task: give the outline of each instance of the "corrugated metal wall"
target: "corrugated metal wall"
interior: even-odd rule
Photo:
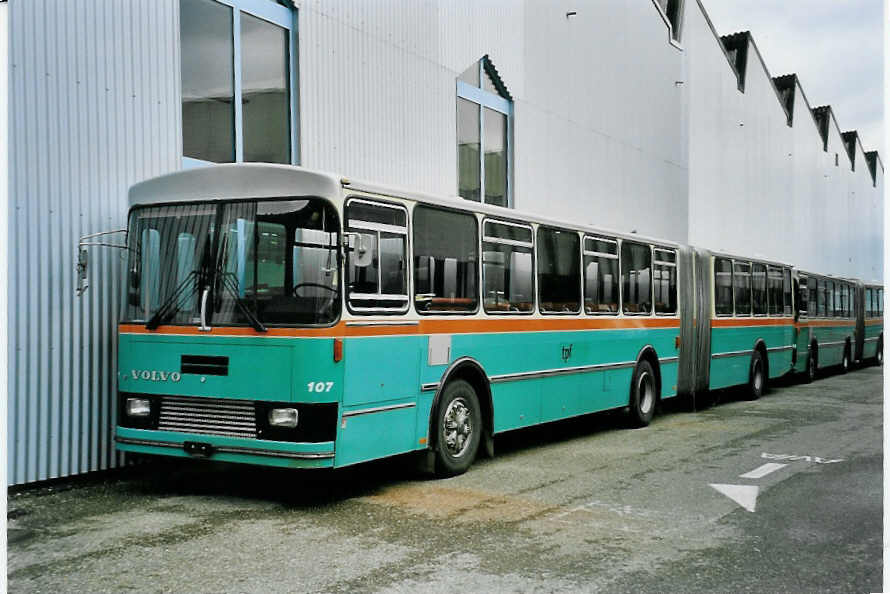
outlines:
[[[115,328],[119,310],[121,260],[119,254],[97,249],[91,253],[91,287],[84,298],[75,298],[75,248],[79,235],[125,226],[126,189],[135,182],[178,168],[181,156],[179,91],[178,8],[177,0],[77,0],[14,0],[10,1],[10,160],[8,348],[8,485],[13,485],[111,467],[118,463],[111,444]]]

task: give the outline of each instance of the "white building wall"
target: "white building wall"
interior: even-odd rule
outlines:
[[[684,40],[690,88],[689,113],[689,243],[738,254],[779,259],[816,272],[878,280],[882,278],[882,231],[880,221],[883,198],[883,168],[879,165],[875,184],[869,171],[861,145],[857,145],[856,166],[853,170],[836,121],[831,121],[826,151],[801,86],[796,84],[793,123],[790,127],[764,61],[754,44],[749,44],[744,92],[739,91],[736,76],[700,2],[687,2],[686,24]]]
[[[313,0],[303,4],[300,14],[300,48],[302,147],[303,165],[436,194],[456,194],[456,77],[487,53],[514,98],[514,203],[516,208],[683,241],[686,237],[687,139],[684,119],[685,87],[674,84],[683,78],[683,53],[668,42],[668,30],[653,2],[534,2],[512,3],[459,1],[370,3],[332,3]]]
[[[181,160],[177,0],[56,2],[49,0],[12,0],[9,4],[10,28],[9,115],[10,135],[9,278],[8,307],[8,448],[7,483],[12,485],[107,468],[118,464],[112,446],[116,366],[114,341],[120,301],[121,254],[107,250],[91,251],[91,288],[81,300],[74,295],[77,239],[84,234],[125,226],[127,188],[134,183],[178,168]]]

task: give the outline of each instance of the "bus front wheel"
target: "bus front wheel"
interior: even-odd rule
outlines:
[[[638,363],[634,371],[631,384],[629,408],[629,419],[632,425],[638,427],[648,426],[653,418],[658,397],[657,380],[651,365],[648,361],[643,360]]]
[[[440,476],[452,476],[464,473],[473,462],[477,453],[483,428],[480,405],[474,388],[465,380],[457,379],[447,383],[437,410],[437,432],[436,459],[436,474]]]

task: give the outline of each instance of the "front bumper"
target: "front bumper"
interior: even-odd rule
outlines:
[[[307,443],[272,441],[254,439],[129,428],[118,426],[115,434],[116,450],[137,453],[189,458],[197,457],[218,461],[296,468],[329,468],[334,466],[335,448],[334,442]],[[205,444],[210,446],[209,455],[196,456],[185,449],[187,444]]]

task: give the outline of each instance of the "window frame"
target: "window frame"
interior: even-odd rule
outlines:
[[[652,311],[655,316],[660,317],[678,317],[681,306],[680,304],[679,257],[677,249],[660,246],[652,245],[652,258],[651,262],[652,266],[652,278],[651,282],[653,295],[652,302]],[[675,292],[676,307],[674,312],[664,312],[658,313],[655,298],[655,283],[654,274],[656,266],[674,267],[676,271]],[[663,261],[656,258],[656,252],[661,252],[673,254],[674,258],[674,262]]]
[[[546,316],[580,316],[584,315],[584,290],[583,249],[583,234],[577,230],[543,224],[538,224],[535,229],[535,260],[536,294],[536,312],[541,315]],[[544,231],[570,233],[575,235],[579,241],[578,247],[579,267],[578,272],[579,288],[579,310],[566,312],[554,311],[544,311],[541,307],[540,291],[542,286],[539,280],[540,271],[538,265],[540,261],[538,250],[541,243],[538,239],[538,234]]]
[[[344,202],[342,219],[344,224],[341,235],[345,240],[353,227],[350,223],[347,213],[349,205],[355,203],[360,203],[368,206],[385,208],[404,211],[406,224],[404,228],[405,246],[405,281],[406,289],[404,309],[386,308],[367,308],[353,307],[350,301],[352,294],[348,289],[348,274],[349,256],[347,250],[343,259],[343,276],[344,298],[349,313],[355,315],[404,315],[411,309],[411,268],[413,268],[410,219],[408,209],[402,204],[378,200],[358,195],[350,195]],[[380,232],[399,234],[399,227],[365,221],[358,221],[367,226],[360,226],[354,227],[367,231],[376,231],[378,239],[378,259],[380,251]],[[375,294],[356,293],[367,299],[376,299],[384,301],[400,295],[381,293]],[[378,264],[378,291],[382,285],[382,267]]]
[[[486,204],[485,199],[485,108],[491,109],[506,116],[507,123],[506,132],[506,208],[514,208],[513,175],[513,130],[514,108],[513,101],[488,91],[484,89],[484,77],[489,76],[485,71],[484,58],[480,58],[475,64],[478,69],[479,81],[480,85],[476,87],[457,78],[456,82],[455,103],[455,145],[456,155],[458,150],[457,137],[457,123],[458,98],[471,102],[479,108],[479,148],[480,196],[479,204]],[[456,196],[460,193],[459,182],[460,184],[459,158],[456,158]]]
[[[714,256],[713,261],[713,273],[712,277],[713,281],[713,305],[715,317],[731,318],[735,316],[735,299],[734,270],[734,263],[732,258],[718,256]],[[731,299],[731,312],[727,313],[718,313],[717,310],[717,262],[721,260],[729,263],[729,276],[730,282],[729,286]]]
[[[412,275],[409,280],[410,307],[419,315],[432,316],[436,315],[453,316],[471,316],[483,311],[481,289],[482,274],[481,265],[482,256],[481,251],[481,235],[479,218],[475,211],[449,207],[425,202],[416,202],[410,210],[409,227],[409,244],[410,266],[412,270]],[[476,239],[474,243],[476,260],[475,271],[475,292],[476,304],[474,309],[452,311],[444,310],[421,310],[416,307],[417,289],[415,285],[416,277],[414,273],[415,265],[415,244],[414,237],[416,233],[415,216],[418,208],[422,208],[470,217],[474,221]]]
[[[180,129],[179,149],[181,158],[182,170],[225,163],[243,163],[244,149],[243,127],[242,80],[241,16],[242,12],[287,30],[288,45],[286,54],[289,122],[290,164],[296,165],[300,164],[299,134],[298,14],[299,10],[296,6],[292,9],[271,0],[211,0],[232,9],[232,21],[233,49],[232,55],[234,74],[233,78],[234,112],[234,160],[222,162],[208,161],[184,155],[182,131]],[[182,80],[182,66],[181,57],[176,66],[180,85],[179,107],[181,118],[182,102],[181,84]],[[181,24],[177,34],[180,53],[182,49]]]
[[[582,310],[583,314],[597,317],[602,316],[612,316],[616,317],[622,314],[622,289],[620,259],[620,247],[618,238],[611,238],[599,235],[584,233],[581,239],[582,297]],[[617,308],[615,312],[597,312],[589,313],[586,309],[587,268],[584,262],[584,258],[588,256],[600,258],[613,259],[616,261],[618,268],[618,278],[616,282],[618,290],[618,297]],[[610,254],[603,252],[593,251],[589,251],[584,247],[588,239],[595,242],[600,241],[615,244],[616,254]]]
[[[623,292],[624,276],[624,258],[620,257],[619,263],[619,275],[621,287],[620,292],[621,301],[620,304],[620,311],[622,316],[641,317],[645,316],[652,317],[654,314],[654,284],[653,279],[654,275],[653,248],[652,244],[642,241],[631,240],[622,238],[619,244],[619,257],[622,253],[625,242],[643,247],[647,247],[649,250],[650,279],[649,280],[649,298],[650,308],[648,312],[629,312],[624,309],[624,296]]]
[[[733,266],[733,317],[754,317],[753,310],[753,262],[749,260],[734,259],[731,259]],[[735,266],[738,264],[747,266],[747,276],[748,280],[747,287],[749,295],[749,311],[743,314],[739,314],[737,306],[735,278]]]
[[[508,220],[483,216],[481,223],[481,231],[479,235],[479,263],[480,267],[479,280],[481,308],[486,315],[533,315],[538,311],[537,268],[536,231],[531,223],[520,223]],[[496,311],[490,312],[485,306],[485,296],[482,291],[485,283],[484,250],[483,244],[486,242],[530,248],[532,260],[531,274],[532,290],[532,308],[528,311]],[[524,242],[492,237],[487,238],[485,234],[485,226],[488,223],[501,224],[530,230],[531,241],[528,245]]]

